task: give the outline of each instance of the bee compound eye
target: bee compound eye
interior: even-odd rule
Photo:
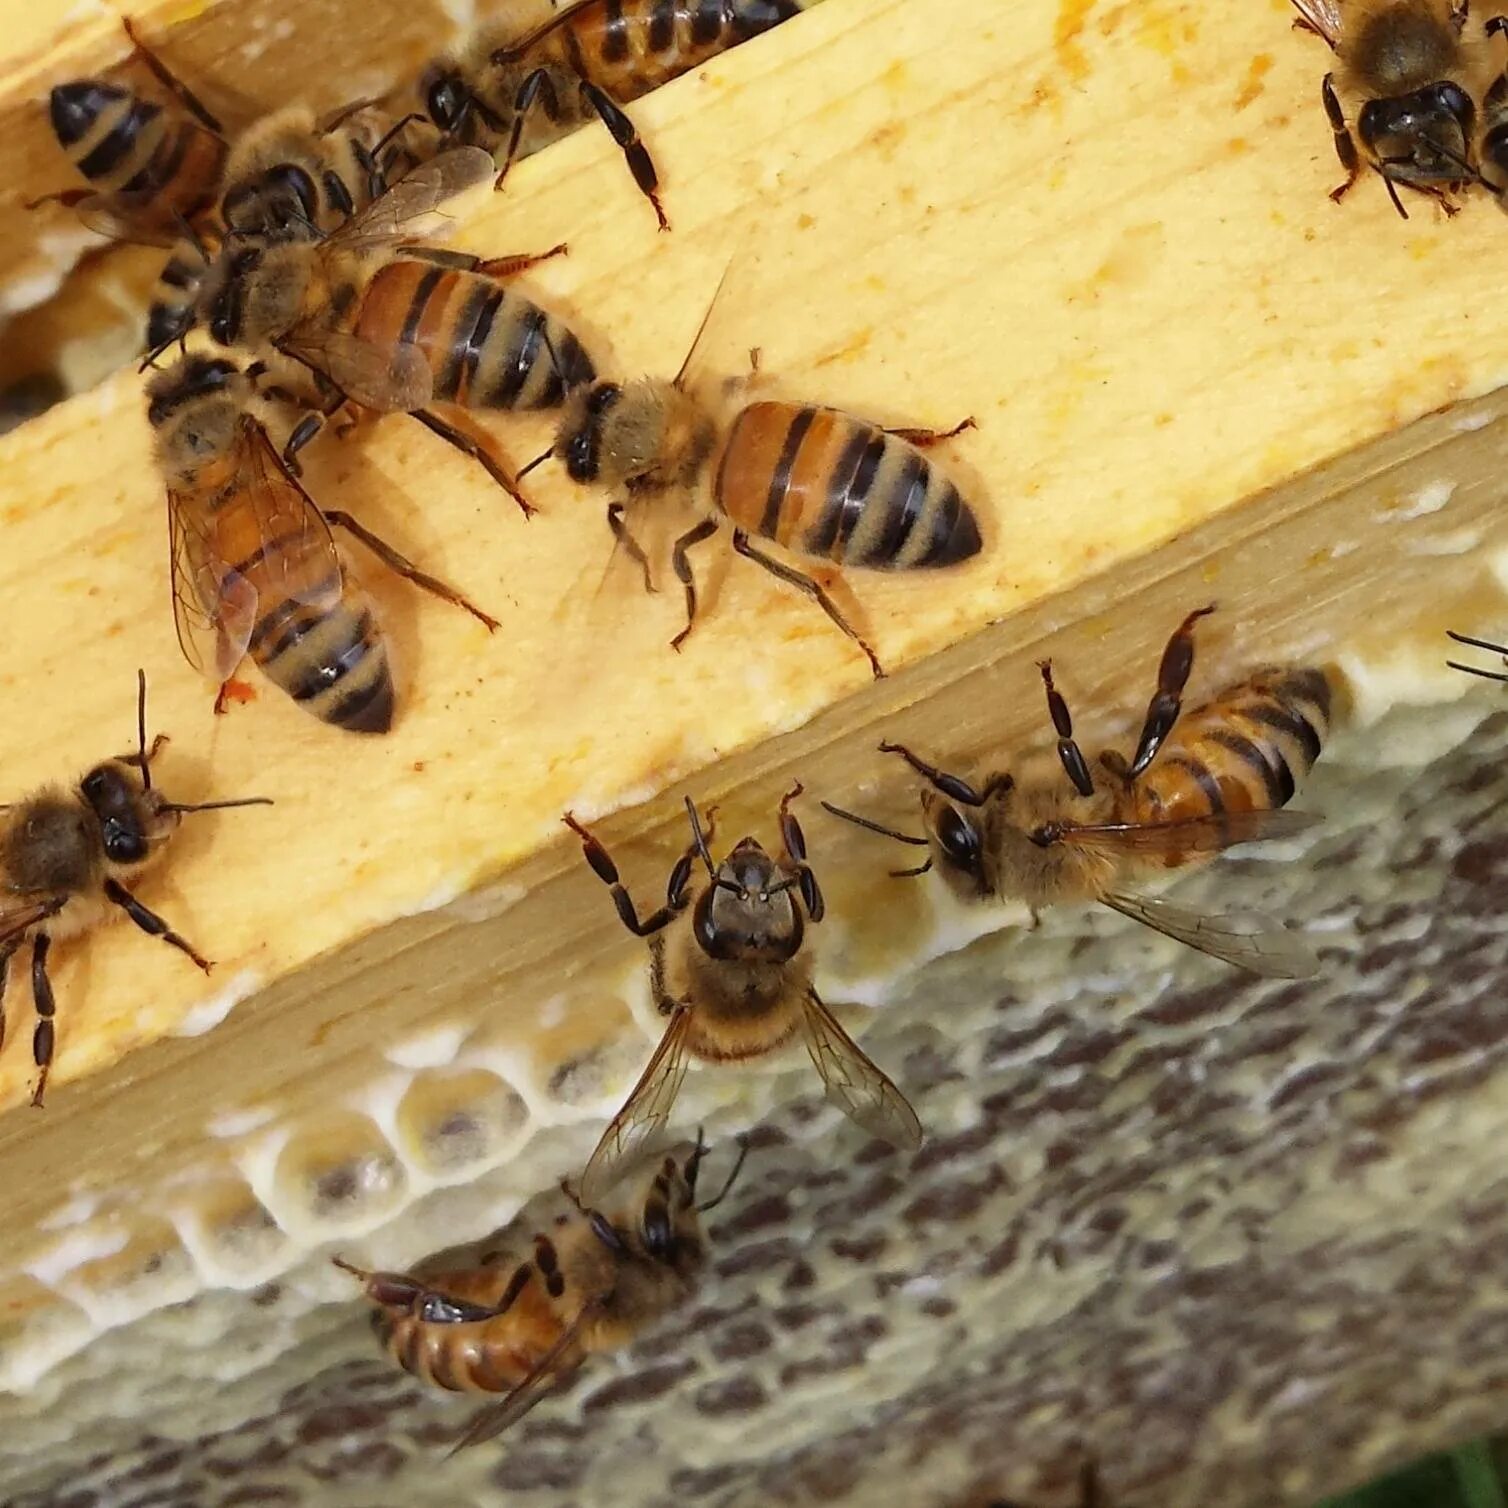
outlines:
[[[972,824],[953,808],[947,807],[940,815],[937,826],[938,841],[945,855],[953,862],[961,867],[972,869],[978,866],[980,850],[978,833]]]

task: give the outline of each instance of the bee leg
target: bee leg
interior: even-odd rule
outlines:
[[[223,125],[202,103],[197,97],[143,42],[128,18],[121,17],[122,24],[136,54],[157,80],[180,100],[205,128],[217,135],[224,135]]]
[[[670,900],[646,918],[639,918],[631,896],[621,881],[618,869],[604,845],[568,811],[561,820],[582,840],[584,856],[597,877],[609,886],[617,913],[624,926],[639,937],[648,937],[665,927],[684,905],[684,896],[679,897],[679,905]],[[679,863],[673,875],[681,869]]]
[[[646,592],[652,594],[657,590],[652,579],[650,563],[646,554],[623,522],[624,504],[615,502],[609,505],[606,511],[607,523],[617,542],[641,568]]]
[[[1129,763],[1123,755],[1113,750],[1106,750],[1098,757],[1101,766],[1124,785],[1130,785],[1131,775]]]
[[[513,102],[512,121],[503,162],[494,181],[494,192],[501,191],[507,176],[518,154],[522,133],[529,113],[537,105],[542,106],[548,119],[554,121],[559,119],[559,103],[549,71],[542,67],[530,73],[518,90]],[[500,61],[500,54],[493,54],[493,61]]]
[[[963,432],[977,427],[975,420],[971,415],[949,429],[942,431],[926,428],[899,427],[886,429],[884,433],[901,438],[920,448],[927,448],[952,438]]]
[[[42,195],[25,201],[23,207],[30,211],[48,203],[57,203],[67,208],[72,208],[96,196],[94,190],[81,188],[71,188]]]
[[[469,253],[443,248],[420,246],[405,246],[402,253],[405,259],[417,260],[501,279],[515,275],[535,265],[568,252],[568,243],[559,243],[544,253],[536,254],[520,254],[491,258],[483,258]]]
[[[1050,661],[1042,661],[1039,665],[1045,687],[1050,716],[1058,736],[1057,749],[1063,767],[1075,789],[1083,797],[1094,795],[1093,779],[1083,754],[1073,737],[1071,715],[1065,699],[1056,689],[1052,677]]]
[[[803,793],[803,786],[798,782],[782,798],[779,810],[779,819],[786,860],[799,876],[802,898],[812,922],[820,922],[825,912],[825,903],[815,875],[807,862],[807,851],[803,832],[797,818],[789,810],[792,801]]]
[[[38,1077],[31,1102],[34,1107],[42,1107],[55,1047],[55,1000],[46,965],[51,940],[46,932],[38,932],[33,941],[31,976],[34,1005],[37,1017],[33,1042],[33,1055]]]
[[[1355,143],[1334,88],[1333,75],[1327,73],[1322,84],[1322,102],[1332,131],[1336,153],[1348,176],[1345,182],[1330,192],[1330,198],[1338,203],[1355,183],[1360,173],[1360,162]]]
[[[1196,622],[1214,611],[1214,605],[1210,604],[1189,614],[1170,637],[1165,647],[1158,673],[1158,689],[1150,701],[1135,755],[1129,769],[1130,778],[1140,775],[1152,761],[1177,719],[1181,710],[1181,697],[1192,669],[1194,654],[1193,628]]]
[[[650,971],[650,983],[651,997],[660,1016],[671,1017],[682,1004],[669,995],[665,982],[664,941],[662,936],[656,935],[650,939],[651,966]]]
[[[623,153],[639,190],[650,202],[656,214],[659,230],[667,231],[671,228],[658,196],[659,179],[651,157],[627,112],[603,90],[591,81],[583,79],[579,85],[583,100],[600,118]]]
[[[183,952],[206,974],[212,970],[213,964],[197,952],[187,940],[173,930],[164,920],[149,909],[119,882],[112,878],[105,881],[104,889],[107,899],[121,908],[138,927],[149,935],[159,938]]]
[[[1108,1500],[1104,1493],[1096,1458],[1087,1454],[1080,1469],[1081,1508],[1108,1508]]]
[[[709,518],[701,521],[676,541],[672,550],[672,564],[675,574],[684,587],[687,619],[686,626],[671,641],[671,647],[678,652],[695,625],[697,606],[696,586],[688,555],[691,548],[711,537],[719,527],[717,520]]]
[[[499,623],[458,591],[413,565],[406,557],[342,510],[330,510],[323,514],[329,525],[346,529],[393,572],[423,590],[450,604],[461,608],[482,622],[490,632],[498,629]]]
[[[819,582],[813,578],[765,554],[752,545],[743,530],[735,529],[733,535],[733,547],[738,553],[760,565],[767,571],[811,597],[840,629],[858,644],[869,660],[874,677],[880,679],[885,677],[885,671],[870,645],[847,620]]]
[[[964,805],[976,808],[981,807],[995,794],[1008,792],[1015,782],[1010,774],[995,774],[988,779],[983,790],[979,791],[961,777],[941,770],[923,760],[907,747],[883,740],[878,748],[881,753],[895,753],[901,755],[914,771],[945,796]],[[906,837],[902,841],[913,842],[926,842]]]
[[[455,448],[478,462],[492,479],[509,494],[527,518],[537,511],[521,493],[515,480],[479,442],[426,409],[412,411],[411,416]]]

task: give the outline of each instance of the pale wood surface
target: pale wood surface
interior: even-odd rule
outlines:
[[[1034,658],[1049,649],[1066,668],[1085,727],[1145,701],[1145,677],[1171,621],[1198,600],[1220,599],[1205,668],[1415,638],[1429,656],[1448,613],[1487,613],[1487,547],[1501,539],[1502,425],[1463,430],[1450,415],[1380,440],[1415,417],[1492,389],[1508,364],[1508,325],[1486,275],[1508,230],[1498,209],[1478,202],[1449,225],[1425,209],[1402,225],[1372,183],[1339,210],[1325,196],[1335,171],[1316,96],[1324,49],[1291,32],[1278,0],[1219,17],[1171,4],[1019,9],[983,24],[975,0],[834,0],[645,102],[634,112],[660,161],[674,234],[660,237],[603,133],[586,131],[517,168],[505,196],[459,227],[459,244],[494,253],[572,243],[533,283],[627,371],[673,369],[729,259],[740,253],[706,356],[735,372],[756,342],[776,389],[903,423],[980,422],[945,457],[985,513],[987,550],[969,570],[923,582],[852,582],[895,677],[880,686],[822,617],[746,568],[735,570],[683,656],[668,652],[680,605],[621,584],[592,598],[608,554],[600,506],[546,467],[532,524],[416,427],[394,418],[310,468],[315,495],[348,507],[503,617],[500,634],[395,588],[357,558],[381,602],[403,682],[400,726],[378,743],[321,729],[268,689],[223,720],[176,652],[168,607],[161,495],[132,374],[6,437],[0,749],[8,792],[72,771],[128,741],[134,668],[152,676],[154,725],[174,735],[160,775],[186,798],[258,793],[280,804],[186,826],[170,868],[142,891],[220,964],[208,986],[180,958],[125,929],[58,956],[60,1056],[45,1117],[24,1110],[30,1007],[17,989],[0,1074],[6,1218],[27,1227],[102,1147],[124,1178],[198,1156],[205,1118],[229,1103],[313,1104],[370,1071],[372,1047],[429,1020],[485,1021],[536,1064],[625,1023],[582,1015],[540,1034],[533,1004],[630,948],[557,819],[649,803],[605,829],[640,876],[658,872],[645,843],[679,848],[679,791],[723,799],[727,824],[760,826],[792,773],[840,800],[879,774],[878,730],[970,755],[1042,735]],[[476,925],[443,913],[393,922],[502,875],[517,904]],[[207,1036],[171,1037],[198,1004],[240,981],[267,986]],[[518,421],[494,429],[519,458],[545,444],[545,426]],[[820,842],[836,868],[861,851],[823,823]],[[1373,442],[1330,471],[1278,487],[1315,462]]]

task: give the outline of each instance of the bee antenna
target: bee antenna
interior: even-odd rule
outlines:
[[[1426,143],[1437,152],[1458,166],[1470,181],[1495,193],[1493,187],[1467,159],[1446,144],[1426,137]]]
[[[272,798],[237,798],[210,802],[189,804],[177,803],[162,803],[160,810],[177,813],[190,813],[253,806],[270,806],[274,804]]]
[[[696,849],[710,876],[717,884],[716,868],[712,860],[696,809],[690,797],[686,796],[685,803]]]
[[[181,337],[175,334],[151,349],[145,354],[138,368],[138,372],[144,372],[150,367],[155,369],[158,359],[163,356]]]
[[[138,668],[138,697],[137,701],[138,721],[138,752],[144,791],[150,791],[152,787],[146,732],[146,710],[147,684],[144,669]]]
[[[910,835],[841,808],[825,800],[818,802],[829,814],[883,836],[914,846],[929,846],[927,837]]]
[[[748,1141],[741,1135],[738,1139],[739,1153],[731,1171],[718,1193],[704,1203],[696,1206],[698,1213],[705,1213],[713,1209],[724,1200],[738,1179],[749,1151]]]
[[[177,222],[184,236],[191,242],[202,262],[207,265],[211,259],[206,245],[194,227],[180,211],[175,209],[173,217]]]
[[[519,481],[530,472],[553,457],[556,449],[552,446],[529,462],[515,475],[515,482]]]

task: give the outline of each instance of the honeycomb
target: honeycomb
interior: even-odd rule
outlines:
[[[578,1167],[644,1060],[654,1029],[639,966],[509,1010],[538,1010],[547,1026],[534,1062],[482,1025],[387,1045],[383,1070],[346,1101],[291,1123],[250,1115],[206,1127],[203,1168],[157,1189],[60,1191],[43,1254],[0,1273],[0,1498],[13,1508],[129,1508],[496,1503],[535,1508],[888,1502],[955,1508],[1004,1494],[1047,1508],[1069,1502],[1084,1450],[1098,1454],[1115,1502],[1238,1508],[1305,1503],[1440,1443],[1501,1424],[1508,1311],[1500,1258],[1508,1195],[1494,1152],[1505,1129],[1501,995],[1508,945],[1500,904],[1508,857],[1499,815],[1508,792],[1508,718],[1491,690],[1442,679],[1374,719],[1382,697],[1356,665],[1362,721],[1334,739],[1299,801],[1328,818],[1314,833],[1229,857],[1178,886],[1180,903],[1260,907],[1301,923],[1323,948],[1324,973],[1306,984],[1251,980],[1104,912],[1052,912],[1033,933],[882,873],[823,874],[833,914],[819,951],[823,992],[869,1026],[863,1041],[914,1101],[930,1137],[911,1158],[866,1138],[823,1101],[803,1056],[745,1073],[692,1068],[677,1119],[719,1140],[753,1127],[744,1178],[710,1221],[715,1261],[697,1300],[620,1356],[601,1358],[497,1445],[443,1458],[475,1404],[427,1392],[377,1354],[351,1283],[329,1255],[395,1268],[513,1222],[524,1236],[556,1211],[555,1180]],[[625,1027],[600,1054],[550,1056],[574,1011],[612,1006]]]

